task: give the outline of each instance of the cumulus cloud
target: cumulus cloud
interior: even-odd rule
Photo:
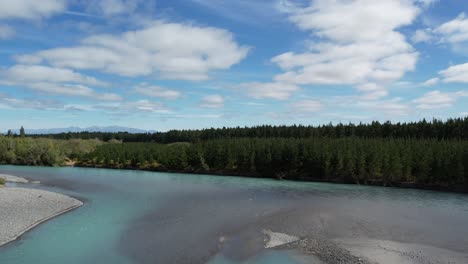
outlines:
[[[170,100],[179,98],[182,95],[180,91],[168,89],[159,86],[155,86],[139,85],[134,88],[135,91],[140,94],[151,97],[161,98],[166,99],[170,99]]]
[[[463,63],[465,64],[459,64],[451,66],[444,70],[438,72],[439,76],[439,77],[432,78],[426,81],[419,85],[424,86],[426,86],[424,87],[436,85],[440,82],[451,83],[468,83],[468,63]]]
[[[35,0],[17,0],[13,1],[7,0],[0,0],[0,20],[24,19],[27,20],[37,20],[43,18],[45,18],[57,13],[62,12],[66,9],[66,0],[43,0],[39,1]],[[14,30],[11,26],[4,24],[0,24],[0,40],[12,38],[15,34]]]
[[[342,42],[369,41],[374,41],[387,35],[386,33],[395,34],[395,29],[411,23],[419,12],[419,9],[411,1],[403,0],[384,1],[362,0],[345,1],[341,0],[330,1],[326,0],[316,0],[309,6],[303,8],[299,7],[289,10],[289,19],[297,25],[301,30],[311,31],[318,36]]]
[[[220,95],[210,95],[203,97],[201,103],[200,102],[200,107],[207,108],[220,108],[224,107],[224,97]]]
[[[15,1],[7,0],[0,0],[0,19],[39,19],[48,17],[59,12],[63,12],[66,8],[67,0],[13,0]]]
[[[441,24],[434,28],[430,28],[420,29],[416,30],[412,38],[413,43],[424,42],[448,43],[455,46],[460,43],[467,42],[468,40],[468,19],[465,13],[460,13],[457,17],[451,20]]]
[[[247,91],[247,96],[257,99],[266,99],[285,100],[291,97],[292,93],[297,91],[301,89],[297,85],[288,83],[274,82],[265,83],[257,82],[253,82],[249,83],[244,83],[240,85],[240,88]]]
[[[434,33],[439,34],[441,37],[442,41],[446,42],[453,43],[463,42],[468,40],[468,19],[465,13],[462,13],[454,19],[442,24],[435,29],[434,28]]]
[[[451,66],[448,68],[444,70],[439,72],[439,74],[444,77],[443,78],[444,82],[451,82],[468,83],[468,63],[464,63],[466,64],[460,64]]]
[[[288,52],[275,57],[271,61],[279,65],[285,72],[275,77],[276,81],[286,82],[298,84],[337,84],[356,85],[375,84],[383,87],[401,78],[405,73],[414,69],[417,60],[418,54],[406,40],[404,35],[396,31],[400,27],[411,24],[420,12],[418,5],[413,1],[402,0],[388,1],[360,0],[349,1],[341,0],[332,1],[322,0],[317,0],[305,7],[295,6],[289,3],[283,10],[288,14],[290,20],[303,30],[309,32],[320,40],[311,45],[308,51],[302,53]]]
[[[171,23],[158,21],[140,30],[126,32],[119,35],[103,34],[86,37],[79,46],[50,49],[16,58],[23,63],[28,61],[49,63],[54,66],[85,70],[94,70],[131,77],[152,75],[167,79],[188,80],[198,81],[208,79],[210,71],[227,69],[238,63],[247,56],[249,48],[236,43],[232,34],[228,31],[212,27],[200,27],[189,24]]]

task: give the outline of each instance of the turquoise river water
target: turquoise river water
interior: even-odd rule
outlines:
[[[0,173],[20,176],[41,181],[41,185],[27,185],[32,188],[39,188],[70,195],[85,202],[82,207],[46,222],[26,233],[19,239],[0,248],[0,264],[109,263],[120,264],[143,263],[283,263],[321,263],[315,257],[304,255],[294,250],[264,250],[262,230],[269,229],[299,236],[317,234],[331,239],[357,236],[422,243],[461,252],[468,243],[468,199],[467,195],[416,190],[317,183],[292,182],[232,177],[96,169],[0,166]]]

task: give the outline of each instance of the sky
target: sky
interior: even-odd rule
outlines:
[[[462,0],[150,0],[0,0],[0,131],[23,127],[37,129],[76,126],[121,126],[160,131],[214,127],[297,124],[312,125],[335,123],[382,121],[402,122],[436,118],[442,119],[468,116],[468,1]]]

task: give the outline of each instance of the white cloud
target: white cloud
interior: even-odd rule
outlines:
[[[129,77],[154,75],[167,79],[190,80],[206,80],[210,71],[227,69],[236,64],[246,57],[249,47],[241,46],[236,43],[232,34],[226,30],[210,27],[200,27],[189,24],[171,23],[157,21],[144,29],[133,31],[129,31],[119,35],[104,34],[91,36],[83,40],[81,44],[75,47],[57,48],[41,51],[35,54],[17,57],[19,61],[44,61],[54,66],[88,70],[95,70]]]
[[[97,93],[87,85],[103,86],[107,84],[92,77],[86,76],[68,69],[55,68],[51,67],[34,65],[16,65],[0,71],[0,84],[11,86],[28,88],[29,89],[43,93],[50,94],[70,96],[79,96],[91,98],[98,100],[111,101],[121,100],[122,99],[119,95],[112,93]]]
[[[432,78],[422,83],[421,86],[422,86],[426,87],[435,85],[439,83],[440,81],[441,80],[437,77],[433,78]]]
[[[413,43],[428,42],[432,41],[433,39],[433,35],[431,29],[422,29],[424,30],[419,29],[421,30],[416,30],[414,34],[411,39]]]
[[[441,35],[441,40],[445,42],[454,43],[463,42],[468,40],[468,19],[465,14],[466,13],[462,13],[454,19],[443,24],[434,29],[434,33]]]
[[[373,42],[377,39],[385,38],[388,33],[395,35],[395,29],[411,23],[420,11],[411,1],[403,0],[382,1],[366,0],[355,0],[351,1],[337,0],[333,1],[325,0],[316,0],[309,6],[304,8],[298,7],[289,11],[289,19],[297,25],[301,30],[311,31],[318,36],[341,42],[369,41]]]
[[[466,64],[460,64],[452,66],[444,70],[439,72],[439,74],[443,76],[443,81],[446,82],[451,82],[468,83],[468,63],[464,63]]]
[[[141,100],[137,101],[131,102],[126,102],[122,104],[119,108],[119,109],[123,109],[131,111],[137,110],[136,111],[148,112],[155,113],[170,113],[170,112],[162,103],[149,101],[150,100]]]
[[[356,87],[358,91],[363,92],[363,94],[360,98],[360,99],[367,100],[376,100],[387,95],[389,95],[388,94],[387,90],[383,87],[377,84],[373,83],[367,83],[365,84],[359,85]]]
[[[44,82],[57,83],[69,82],[82,84],[103,86],[108,85],[104,82],[100,81],[93,77],[86,76],[68,69],[58,68],[45,66],[33,65],[16,65],[11,67],[4,70],[0,70],[1,83],[14,85],[17,84],[31,84]]]
[[[311,33],[320,40],[313,44],[308,52],[300,53],[288,52],[272,58],[272,62],[276,63],[286,72],[275,77],[276,81],[300,84],[335,84],[358,85],[373,83],[383,87],[401,78],[405,73],[414,69],[417,60],[418,54],[406,40],[404,35],[396,31],[400,27],[411,24],[420,11],[415,2],[404,0],[385,1],[363,0],[346,1],[342,0],[329,1],[325,0],[316,0],[306,7],[300,7],[289,4],[284,10],[289,14],[289,19],[301,29]]]
[[[8,39],[14,36],[15,34],[15,33],[14,29],[7,25],[4,25],[0,24],[0,40],[3,39]]]
[[[468,63],[463,63],[465,64],[460,64],[451,66],[444,70],[438,72],[440,77],[438,77],[432,78],[419,85],[423,86],[432,86],[437,84],[442,81],[442,82],[449,83],[468,83]]]
[[[257,99],[263,99],[265,98],[279,100],[285,100],[291,97],[292,93],[301,89],[294,84],[277,82],[264,83],[256,82],[252,82],[250,83],[244,83],[240,85],[240,88],[247,91],[247,96]]]
[[[203,97],[203,98],[201,102],[200,107],[207,108],[222,108],[224,105],[224,98],[220,95],[210,95]]]
[[[178,91],[176,90],[172,90],[157,86],[153,86],[139,85],[134,88],[134,89],[137,93],[151,97],[161,98],[166,99],[175,99],[179,98],[182,94]]]
[[[93,89],[81,84],[71,84],[53,83],[49,83],[45,82],[43,83],[33,83],[25,84],[24,86],[30,89],[47,94],[53,94],[69,96],[78,96],[91,98],[96,100],[109,101],[118,101],[123,99],[120,95],[113,93],[96,93]]]
[[[429,28],[416,30],[415,34],[413,35],[412,40],[414,43],[421,42],[426,42],[447,43],[452,44],[455,50],[457,50],[457,44],[462,43],[468,41],[468,19],[465,13],[460,13],[457,17],[440,25],[435,28]]]
[[[17,109],[21,108],[26,109],[35,109],[39,110],[56,109],[63,109],[64,105],[58,101],[45,99],[37,99],[31,98],[25,99],[15,98],[3,96],[0,95],[0,106],[6,108],[13,109]]]
[[[439,91],[435,90],[427,93],[423,95],[423,96],[419,98],[414,100],[414,102],[418,104],[417,107],[422,109],[426,109],[445,108],[452,106],[453,102],[456,101],[454,97],[447,93],[443,93]]]
[[[0,0],[0,19],[38,19],[48,17],[54,14],[64,11],[66,8],[66,0],[13,0]]]
[[[462,91],[451,93],[445,93],[435,90],[425,94],[421,97],[412,101],[417,104],[417,108],[424,109],[434,109],[447,108],[452,106],[460,97],[464,97],[468,96],[468,92]]]
[[[314,100],[300,100],[302,101],[297,101],[292,103],[289,105],[295,113],[296,112],[302,113],[307,112],[317,112],[323,109],[323,105],[320,101]]]

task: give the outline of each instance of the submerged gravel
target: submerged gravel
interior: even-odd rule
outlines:
[[[0,188],[0,246],[14,240],[25,232],[39,224],[49,219],[83,205],[82,201],[60,194],[36,189],[14,188]]]

